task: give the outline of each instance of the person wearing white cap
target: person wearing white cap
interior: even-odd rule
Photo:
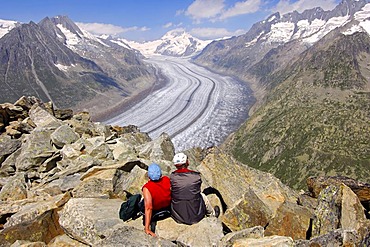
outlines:
[[[157,235],[152,231],[151,226],[152,216],[156,214],[156,213],[165,209],[169,209],[171,201],[171,194],[170,181],[167,176],[162,176],[161,169],[158,164],[152,163],[148,168],[148,174],[149,180],[142,188],[144,200],[144,229],[146,233],[150,235],[155,237]]]
[[[171,213],[172,217],[176,222],[190,225],[198,222],[203,219],[206,214],[214,215],[216,214],[205,195],[203,196],[201,192],[201,188],[202,180],[199,172],[193,171],[188,169],[189,164],[187,156],[183,153],[178,153],[173,157],[173,162],[177,169],[170,175],[171,187]]]

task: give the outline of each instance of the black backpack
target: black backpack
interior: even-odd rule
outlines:
[[[124,221],[126,221],[130,219],[134,219],[137,218],[139,211],[139,203],[141,199],[141,194],[133,194],[135,195],[131,195],[127,200],[128,201],[123,202],[121,205],[119,213],[119,218],[123,220]]]

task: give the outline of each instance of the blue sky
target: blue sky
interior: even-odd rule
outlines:
[[[303,10],[319,6],[326,10],[333,9],[341,0],[58,0],[3,0],[0,4],[0,19],[19,21],[26,24],[31,21],[38,22],[46,17],[53,17],[59,15],[65,15],[88,31],[97,34],[108,34],[123,37],[130,40],[145,41],[157,39],[170,30],[177,28],[182,28],[196,37],[202,39],[212,39],[242,34],[248,31],[253,24],[264,19],[269,15],[276,12],[283,14],[295,10],[302,12]]]

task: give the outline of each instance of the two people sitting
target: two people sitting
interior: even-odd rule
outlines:
[[[144,214],[144,229],[146,233],[152,236],[156,236],[152,229],[151,230],[152,217],[159,212],[170,211],[172,217],[176,222],[190,225],[198,222],[203,219],[206,215],[211,216],[218,216],[219,212],[219,208],[217,206],[214,210],[207,198],[201,191],[202,180],[199,172],[193,171],[188,169],[189,163],[187,156],[183,153],[178,153],[173,157],[173,162],[177,169],[170,175],[170,178],[162,175],[159,165],[153,163],[148,168],[148,174],[149,180],[142,188],[144,200],[144,207],[142,210]]]

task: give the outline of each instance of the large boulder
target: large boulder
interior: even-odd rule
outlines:
[[[152,141],[148,134],[139,132],[134,132],[132,133],[126,133],[122,134],[119,138],[109,144],[111,151],[112,149],[113,156],[115,160],[125,160],[137,158],[140,158],[138,148],[139,147],[144,144],[149,142]]]
[[[360,239],[356,231],[347,230],[339,229],[335,229],[337,230],[330,231],[327,233],[313,238],[309,240],[299,240],[295,242],[294,246],[297,247],[310,247],[315,246],[319,247],[334,246],[369,246],[367,245],[360,245]]]
[[[268,246],[290,247],[294,244],[293,238],[281,236],[269,236],[267,237],[259,238],[253,239],[255,238],[251,238],[239,239],[234,242],[232,246],[235,247],[241,247]]]
[[[113,247],[120,246],[142,246],[155,247],[159,246],[164,247],[174,247],[179,245],[175,244],[168,240],[160,238],[155,238],[146,234],[143,230],[136,229],[136,228],[125,225],[116,225],[109,230],[95,246]]]
[[[227,234],[222,238],[220,243],[219,246],[233,246],[236,240],[250,238],[254,239],[263,238],[264,236],[264,228],[261,226],[255,226],[255,227],[244,229],[239,231],[231,232]]]
[[[18,139],[11,139],[10,137],[4,136],[0,136],[0,168],[1,166],[1,165],[9,155],[10,155],[14,152],[21,147],[21,141]]]
[[[56,118],[49,112],[43,107],[38,104],[34,104],[31,108],[29,112],[29,116],[33,123],[38,127],[43,127],[55,129],[61,125],[61,121]]]
[[[344,184],[338,185],[330,185],[321,191],[318,198],[319,203],[315,212],[315,216],[312,227],[312,236],[315,237],[326,234],[337,229],[352,230],[357,232],[366,222],[365,210],[354,192]]]
[[[16,213],[11,215],[7,220],[7,221],[4,225],[4,229],[11,227],[22,224],[25,222],[31,222],[38,217],[42,215],[46,212],[51,211],[58,208],[62,206],[71,198],[70,193],[66,193],[40,201],[28,203],[21,206]]]
[[[191,225],[177,224],[172,218],[168,218],[162,221],[157,221],[156,232],[157,236],[173,241],[183,246],[216,246],[224,236],[221,221],[215,217],[206,217],[199,222],[195,224]]]
[[[363,205],[370,211],[370,184],[358,181],[348,177],[340,176],[320,176],[316,177],[308,177],[307,182],[308,189],[311,194],[311,196],[317,198],[321,191],[330,185],[339,185],[343,183],[350,188],[356,194]]]
[[[198,168],[202,175],[204,186],[211,186],[218,189],[229,209],[225,213],[221,220],[232,230],[240,230],[244,228],[249,228],[258,225],[265,226],[270,220],[274,218],[278,210],[283,203],[288,202],[297,204],[298,198],[297,192],[284,185],[280,180],[268,173],[262,172],[242,164],[238,162],[230,156],[216,148],[210,151]]]
[[[59,235],[63,234],[63,230],[60,226],[58,222],[58,216],[55,210],[49,210],[30,221],[25,221],[19,224],[12,226],[6,228],[0,232],[0,246],[9,246],[18,240],[26,240],[32,242],[42,242],[47,243],[51,241],[55,237]]]
[[[73,238],[85,244],[93,246],[100,246],[101,240],[106,238],[110,233],[110,229],[117,225],[124,225],[124,223],[119,219],[118,214],[122,200],[118,199],[109,199],[87,198],[71,198],[64,206],[62,210],[58,212],[60,218],[59,222],[67,234]]]
[[[164,133],[162,133],[158,138],[154,140],[139,147],[139,157],[147,159],[157,163],[163,160],[173,161],[172,160],[175,152],[175,150],[174,146],[168,134]]]
[[[290,237],[294,240],[299,239],[306,239],[307,235],[307,231],[309,230],[311,220],[313,216],[312,212],[308,209],[295,203],[285,202],[279,208],[274,218],[270,220],[268,225],[265,230],[265,236],[275,235],[286,236]]]
[[[12,201],[21,200],[27,198],[27,190],[26,175],[25,173],[21,172],[22,173],[18,173],[10,178],[7,183],[3,186],[0,192],[0,200],[3,201]]]
[[[67,125],[64,124],[56,129],[51,135],[51,139],[52,141],[57,147],[62,148],[64,145],[73,143],[79,139],[79,135],[76,133],[75,133],[73,129]]]
[[[17,159],[15,165],[17,171],[38,171],[39,168],[47,158],[51,157],[56,151],[52,146],[50,136],[53,130],[41,128],[36,128],[31,134],[26,136],[21,146],[22,150]]]

